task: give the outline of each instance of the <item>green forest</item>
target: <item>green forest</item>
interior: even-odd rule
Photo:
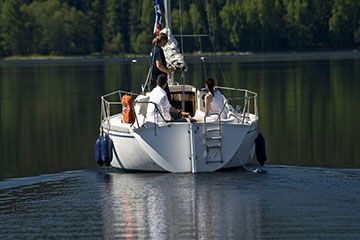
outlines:
[[[218,51],[247,51],[258,52],[357,49],[360,45],[360,0],[183,0],[181,1],[171,1],[172,7],[171,11],[173,34],[206,34],[211,38],[193,37],[183,38],[184,52],[190,53],[200,51],[212,51],[213,47]],[[0,56],[54,55],[71,56],[79,55],[104,54],[114,55],[123,54],[146,54],[150,51],[155,19],[154,0],[0,0]]]

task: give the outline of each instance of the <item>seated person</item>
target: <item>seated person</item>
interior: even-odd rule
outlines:
[[[220,91],[218,90],[214,90],[215,85],[215,81],[211,78],[210,78],[206,81],[205,86],[209,91],[205,96],[205,100],[204,98],[205,104],[205,113],[204,113],[197,111],[195,116],[193,119],[196,121],[202,121],[204,117],[209,117],[210,119],[217,120],[218,115],[212,115],[213,113],[220,114],[221,111],[221,116],[222,120],[227,118],[225,111],[222,111],[223,110],[223,106],[224,104],[222,95]]]
[[[155,123],[162,122],[166,121],[175,120],[184,116],[188,116],[190,113],[183,112],[173,107],[170,103],[165,90],[168,84],[167,81],[167,77],[164,73],[158,76],[156,81],[157,85],[150,93],[149,102],[153,102],[152,103],[148,103],[147,112],[147,117],[146,121]],[[157,110],[153,103],[157,105]],[[161,114],[163,117],[162,119]]]

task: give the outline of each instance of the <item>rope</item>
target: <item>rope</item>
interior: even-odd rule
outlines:
[[[240,162],[242,166],[245,170],[246,171],[248,172],[249,171],[245,164],[243,162],[241,158],[239,158],[237,154],[235,155],[236,157]]]
[[[102,123],[104,119],[107,123],[107,125],[108,135],[110,131],[110,103],[108,103],[102,96],[101,109],[101,113],[100,130],[100,136],[103,136],[103,130]]]
[[[109,102],[106,111],[107,109],[107,118],[108,126],[107,124],[108,129],[106,130],[108,130],[108,134],[110,134],[110,104]]]
[[[101,98],[101,108],[100,121],[100,125],[99,129],[100,131],[99,135],[102,136],[103,136],[103,129],[102,124],[104,113],[103,115],[104,111],[104,100],[102,96]]]

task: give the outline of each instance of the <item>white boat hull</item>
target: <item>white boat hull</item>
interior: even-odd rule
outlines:
[[[120,103],[116,101],[104,100],[118,95],[122,100],[123,92],[116,92],[103,96],[101,107],[102,113],[100,130],[109,136],[113,143],[111,165],[116,168],[128,170],[145,171],[156,171],[180,173],[187,172],[212,172],[220,169],[244,166],[252,160],[255,150],[255,139],[257,134],[258,118],[256,99],[256,94],[246,90],[221,88],[235,95],[240,93],[240,97],[234,97],[228,99],[223,96],[223,104],[222,113],[225,113],[226,117],[219,117],[222,115],[214,113],[205,118],[199,114],[205,111],[204,95],[206,91],[200,90],[188,85],[170,85],[172,104],[176,106],[184,105],[184,109],[190,113],[194,118],[183,122],[165,121],[159,114],[156,125],[151,119],[147,119],[147,105],[155,103],[149,102],[149,95],[143,94],[136,97],[134,104],[134,109],[136,120],[133,124],[125,123],[122,111],[112,115],[111,106]],[[230,105],[230,99],[234,106]]]
[[[205,128],[204,123],[190,123],[186,122],[178,123],[167,123],[159,126],[151,123],[137,129],[126,128],[118,129],[110,127],[106,130],[113,142],[113,158],[111,164],[113,167],[130,170],[151,171],[180,172],[212,172],[223,168],[240,167],[250,162],[254,154],[257,125],[257,121],[254,121],[251,125],[245,124],[222,123],[222,146],[220,150],[208,151],[204,140],[205,136]],[[222,158],[220,155],[221,150]]]

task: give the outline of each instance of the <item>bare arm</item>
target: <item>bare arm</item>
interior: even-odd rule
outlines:
[[[188,112],[183,112],[180,110],[179,110],[176,108],[172,106],[170,108],[170,112],[175,113],[181,113],[181,115],[186,116],[190,115],[189,114]]]
[[[156,60],[156,67],[161,71],[169,75],[174,69],[172,68],[167,69],[163,64],[161,58],[160,60]]]
[[[205,97],[205,116],[209,116],[210,114],[211,109],[210,105],[213,99],[212,95],[208,94]]]
[[[175,113],[180,113],[180,110],[176,109],[175,107],[171,106],[170,111],[170,112]]]

